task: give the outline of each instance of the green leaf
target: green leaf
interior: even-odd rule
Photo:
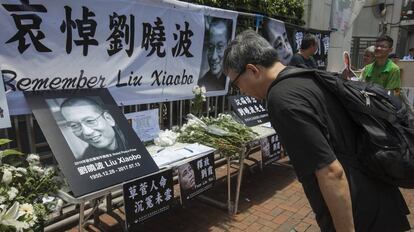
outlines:
[[[0,153],[1,157],[4,157],[10,155],[23,155],[23,153],[19,151],[12,149],[6,149]]]
[[[11,142],[13,141],[9,139],[0,139],[0,146]]]

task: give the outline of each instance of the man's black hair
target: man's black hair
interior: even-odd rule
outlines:
[[[381,37],[377,38],[376,42],[382,42],[384,41],[388,43],[389,48],[392,48],[393,46],[393,39],[390,37],[386,35],[382,35],[384,36],[379,36]]]
[[[102,105],[95,100],[89,97],[71,97],[73,98],[68,98],[64,100],[60,106],[61,110],[62,109],[65,107],[73,106],[79,102],[85,102],[89,105],[90,105],[94,106],[97,110],[102,112],[105,111]]]
[[[316,36],[313,35],[309,33],[308,33],[306,34],[305,34],[302,40],[301,44],[300,49],[305,50],[303,49],[307,49],[312,46],[316,44],[317,44],[317,40]]]

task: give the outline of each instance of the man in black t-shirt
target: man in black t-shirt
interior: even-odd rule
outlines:
[[[311,34],[305,34],[301,43],[300,48],[298,53],[294,54],[289,64],[289,66],[293,66],[305,68],[312,68],[316,69],[317,67],[316,63],[312,56],[314,55],[318,48],[318,44],[317,40],[315,36]]]
[[[358,166],[349,162],[355,158],[357,152],[359,129],[348,116],[344,108],[336,98],[313,78],[305,76],[289,78],[276,83],[278,76],[295,67],[286,67],[278,61],[277,53],[267,41],[253,31],[249,30],[241,33],[229,45],[224,54],[224,70],[231,80],[233,87],[240,89],[243,94],[268,101],[268,111],[271,122],[288,152],[290,159],[312,208],[321,231],[370,231],[393,232],[409,230],[410,226],[406,216],[410,212],[398,188],[367,176],[361,172]]]

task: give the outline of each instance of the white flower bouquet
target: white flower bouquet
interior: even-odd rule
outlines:
[[[181,127],[178,141],[188,143],[198,143],[216,148],[220,154],[227,157],[236,158],[244,151],[244,147],[246,143],[252,140],[257,134],[251,130],[251,128],[239,123],[233,119],[231,115],[225,114],[220,114],[217,118],[209,117],[203,117],[199,118],[192,116],[188,118],[188,122]]]
[[[39,155],[29,154],[25,160],[24,155],[17,151],[10,149],[0,150],[0,232],[14,232],[43,231],[43,224],[51,212],[58,210],[62,205],[63,201],[53,196],[62,185],[56,180],[56,170],[50,167],[46,168],[40,167]],[[11,141],[7,139],[0,139],[0,146],[10,142]]]

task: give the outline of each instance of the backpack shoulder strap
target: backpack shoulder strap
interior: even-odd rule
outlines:
[[[292,77],[301,77],[311,75],[315,75],[315,70],[311,69],[300,68],[296,67],[288,66],[279,73],[277,77],[272,83],[269,87],[267,93],[267,97],[273,86],[274,86],[279,83],[279,82]]]

